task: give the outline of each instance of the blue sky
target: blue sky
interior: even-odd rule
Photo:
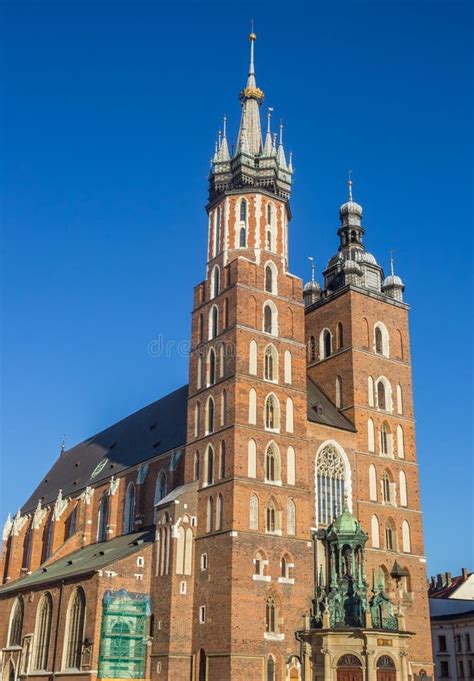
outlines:
[[[367,247],[387,268],[390,248],[395,251],[396,269],[406,282],[406,299],[412,307],[411,327],[418,448],[429,572],[473,567],[472,336],[472,11],[468,2],[187,3],[173,2],[64,2],[3,2],[3,117],[6,131],[2,151],[3,217],[2,456],[1,517],[17,509],[58,455],[62,434],[66,434],[68,447],[187,381],[187,358],[174,349],[168,357],[155,357],[146,349],[155,338],[179,342],[188,339],[193,286],[204,277],[207,171],[216,133],[224,112],[229,116],[229,136],[235,139],[239,116],[238,94],[247,76],[249,19],[255,18],[257,82],[266,94],[266,105],[275,107],[274,124],[284,117],[286,149],[294,152],[295,177],[290,235],[290,269],[300,276],[309,276],[307,255],[314,255],[319,274],[337,246],[338,207],[345,198],[348,168],[353,168],[355,198],[363,204]]]

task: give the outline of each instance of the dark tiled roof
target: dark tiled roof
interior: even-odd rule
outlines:
[[[154,528],[118,537],[109,541],[89,545],[63,557],[10,584],[0,587],[0,596],[13,591],[31,588],[43,584],[93,573],[106,566],[141,550],[153,542],[154,538]]]
[[[128,468],[155,457],[185,444],[186,436],[188,386],[186,385],[134,413],[96,435],[64,452],[58,459],[21,509],[22,513],[33,510],[40,498],[43,506],[55,501],[60,488],[64,496],[75,494],[88,485],[95,484]],[[107,459],[106,464],[98,474],[91,478],[95,469],[103,459]]]
[[[307,392],[308,396],[307,409],[307,416],[309,421],[353,432],[357,431],[354,426],[337,408],[329,399],[325,394],[312,380],[308,378],[307,383]]]

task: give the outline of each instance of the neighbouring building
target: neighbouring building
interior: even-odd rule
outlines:
[[[272,134],[270,113],[262,134],[260,109],[265,95],[257,85],[254,66],[255,34],[250,34],[251,56],[247,83],[240,94],[242,112],[235,151],[229,151],[226,121],[216,147],[209,178],[207,255],[204,280],[194,288],[188,384],[63,453],[26,502],[4,526],[0,636],[3,679],[149,678],[155,681],[281,681],[415,681],[432,677],[432,655],[416,450],[408,314],[403,281],[392,271],[387,275],[366,247],[361,205],[352,197],[352,182],[339,212],[338,244],[323,273],[322,286],[312,277],[306,285],[289,270],[290,203],[293,169],[284,149],[283,130]]]
[[[461,575],[453,577],[449,571],[431,578],[429,590],[429,601],[433,650],[435,665],[435,678],[439,681],[446,679],[457,680],[474,680],[474,573],[469,573],[467,569],[463,567]]]

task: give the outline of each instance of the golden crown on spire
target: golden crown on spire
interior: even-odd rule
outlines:
[[[252,31],[249,35],[249,39],[251,42],[255,41],[257,37],[255,33],[253,32]]]

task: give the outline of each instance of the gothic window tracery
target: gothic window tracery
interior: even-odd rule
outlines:
[[[34,669],[45,671],[47,668],[49,645],[51,631],[52,611],[52,601],[50,593],[46,591],[43,595],[39,604],[38,609],[35,632],[35,646]]]
[[[23,598],[19,595],[14,603],[11,614],[8,641],[8,646],[20,646],[21,644],[23,624],[24,608]]]
[[[317,486],[318,508],[318,518],[320,524],[327,525],[331,523],[333,519],[342,513],[344,501],[345,483],[345,467],[343,459],[341,455],[333,445],[328,445],[319,453],[317,463]]]
[[[135,518],[135,486],[131,481],[127,486],[125,498],[124,513],[124,522],[123,520],[124,533],[127,534],[133,532],[134,528]]]
[[[81,662],[82,654],[85,613],[85,596],[83,591],[79,586],[75,591],[71,597],[69,604],[67,615],[67,637],[65,643],[65,652],[64,669],[81,669]]]

